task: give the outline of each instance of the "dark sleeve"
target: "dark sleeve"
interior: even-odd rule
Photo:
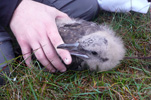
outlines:
[[[8,26],[14,11],[21,1],[22,0],[0,0],[0,25],[4,27]]]

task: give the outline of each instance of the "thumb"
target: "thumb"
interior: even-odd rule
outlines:
[[[57,19],[60,18],[71,19],[67,14],[58,10],[56,17]]]

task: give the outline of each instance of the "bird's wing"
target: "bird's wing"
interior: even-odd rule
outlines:
[[[80,38],[85,35],[87,35],[95,32],[99,30],[100,30],[100,26],[93,22],[89,22],[84,20],[74,20],[74,23],[63,23],[63,25],[58,25],[58,30],[61,36],[65,43],[74,43]]]

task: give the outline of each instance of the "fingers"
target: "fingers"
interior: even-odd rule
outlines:
[[[72,59],[70,54],[67,50],[57,49],[57,46],[64,43],[57,29],[57,27],[55,21],[52,21],[51,24],[51,26],[46,26],[47,30],[48,36],[52,44],[56,50],[56,51],[62,59],[64,62],[64,63],[68,65],[69,64],[72,62]]]
[[[21,47],[23,56],[28,67],[31,68],[32,66],[31,67],[32,63],[31,54],[32,56],[31,52],[31,48],[33,48],[33,52],[35,55],[38,61],[40,61],[40,63],[44,66],[51,72],[55,72],[56,70],[53,66],[52,64],[51,66],[51,62],[49,62],[44,53],[41,46],[40,45],[40,44],[33,43],[35,44],[31,46],[33,47],[31,47],[27,45],[23,45],[25,46]]]
[[[63,72],[66,71],[66,67],[65,66],[61,61],[54,47],[51,43],[51,41],[50,41],[48,36],[46,35],[37,35],[41,33],[47,33],[41,30],[45,30],[42,28],[43,27],[39,28],[39,33],[38,31],[30,30],[31,34],[37,34],[32,40],[32,36],[25,37],[29,39],[29,41],[27,41],[24,36],[24,38],[18,38],[19,43],[21,47],[23,56],[27,65],[29,66],[27,67],[31,67],[31,49],[35,55],[35,56],[40,62],[44,67],[45,65],[47,69],[51,72],[55,72],[57,68],[57,70],[61,71],[59,72]],[[28,33],[27,31],[26,34]]]
[[[62,72],[66,71],[66,67],[64,65],[61,61],[56,52],[53,46],[48,38],[44,38],[46,39],[42,39],[44,40],[40,42],[42,43],[40,43],[42,47],[44,53],[46,57],[49,61],[50,63],[51,61],[51,63],[55,68],[61,72]]]
[[[70,19],[70,18],[67,14],[60,11],[57,11],[57,15],[56,18],[63,18]]]
[[[24,59],[26,59],[26,63],[29,67],[30,66],[31,60],[31,51],[34,51],[36,57],[45,67],[46,65],[48,70],[52,71],[56,69],[62,72],[66,70],[66,68],[63,64],[59,58],[59,55],[67,65],[71,63],[71,57],[68,51],[56,49],[58,45],[62,44],[63,42],[60,35],[59,35],[55,21],[56,18],[68,18],[68,16],[64,13],[61,12],[54,8],[44,5],[43,4],[31,1],[27,1],[29,2],[23,2],[22,1],[21,6],[17,7],[12,17],[10,25],[13,32],[19,43],[22,50],[23,56],[24,54]],[[22,40],[19,39],[21,38]]]
[[[54,67],[53,66],[52,64],[51,66],[51,62],[49,62],[44,53],[43,48],[42,50],[43,46],[42,48],[39,43],[33,43],[35,44],[30,46],[32,47],[34,51],[33,51],[38,61],[40,61],[40,62],[44,67],[45,65],[47,69],[51,72],[55,72],[56,71]]]
[[[58,31],[55,21],[51,20],[53,21],[49,23],[51,23],[51,26],[47,25],[49,26],[46,26],[46,27],[48,31],[48,36],[50,39],[52,44],[55,48],[57,52],[64,62],[64,63],[68,65],[71,64],[72,60],[70,53],[66,50],[61,49],[57,49],[57,46],[64,43]],[[67,14],[60,11],[56,9],[56,19],[59,18],[63,18],[65,20],[66,19],[70,19],[70,18]]]
[[[22,52],[24,60],[25,60],[25,62],[29,68],[33,67],[30,65],[32,65],[31,54],[31,47],[30,49],[29,45],[25,45],[21,47]]]
[[[56,69],[60,71],[61,72],[62,72],[66,71],[66,67],[64,65],[61,61],[52,45],[49,40],[48,38],[41,39],[44,40],[39,42],[41,43],[36,42],[36,40],[29,41],[32,43],[31,46],[26,43],[23,43],[23,41],[19,44],[21,44],[22,53],[26,63],[29,66],[27,67],[31,67],[31,54],[32,56],[31,52],[31,48],[34,50],[32,50],[35,55],[35,56],[40,63],[44,66],[46,66],[47,69],[51,72],[56,72]]]

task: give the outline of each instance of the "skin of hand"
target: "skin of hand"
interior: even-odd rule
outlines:
[[[41,63],[44,66],[51,72],[55,72],[57,70],[61,72],[65,72],[66,70],[66,66],[62,63],[61,58],[64,62],[64,63],[68,65],[69,64],[73,61],[72,60],[70,53],[66,50],[57,49],[57,46],[64,43],[57,29],[56,22],[54,21],[58,18],[69,18],[68,15],[62,12],[61,12],[53,7],[48,6],[31,0],[23,0],[19,5],[14,12],[13,16],[10,22],[10,27],[16,38],[21,48],[23,56],[27,65],[27,66],[31,67],[31,63],[32,61],[31,57],[32,51],[33,51],[36,57]],[[59,58],[60,55],[61,59]]]

